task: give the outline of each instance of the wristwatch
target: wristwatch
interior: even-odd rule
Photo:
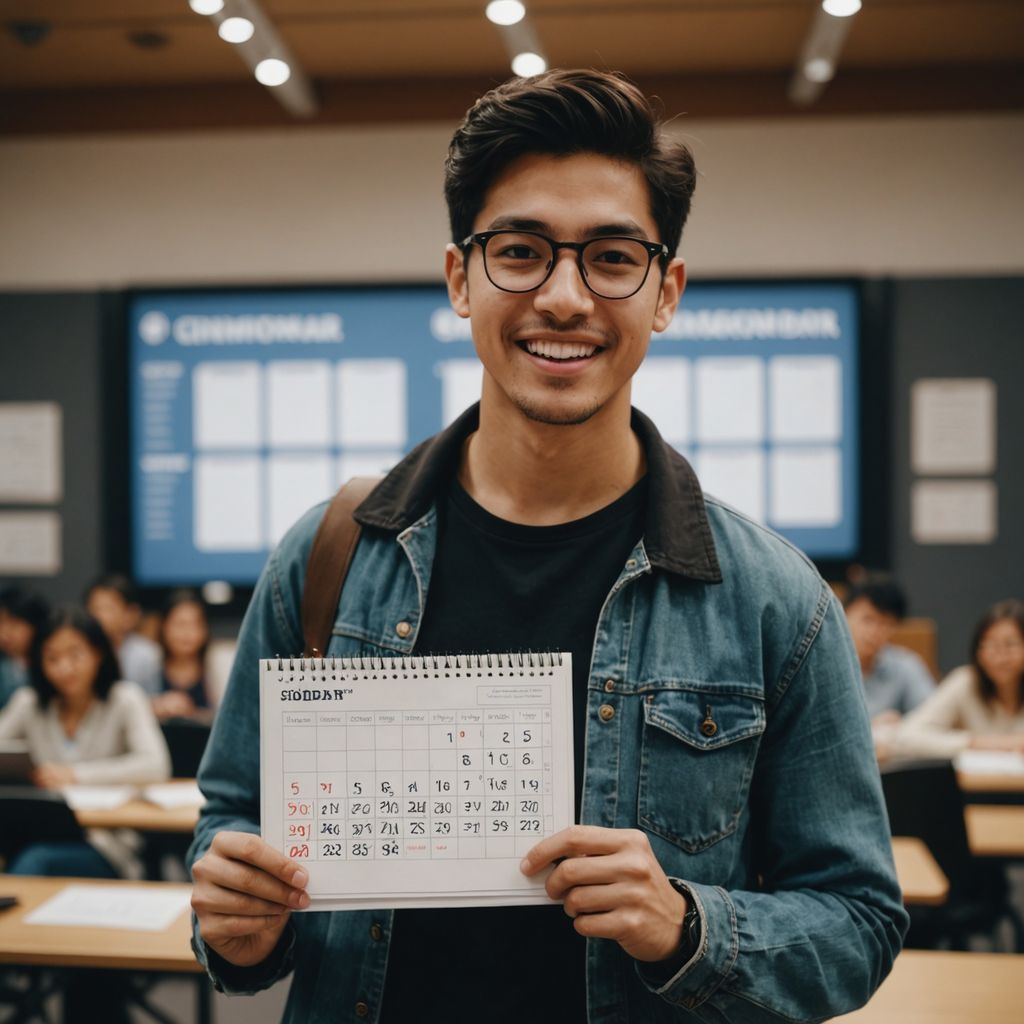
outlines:
[[[695,902],[692,897],[681,884],[674,880],[670,879],[671,886],[687,900],[688,908],[683,920],[680,945],[676,957],[677,961],[683,964],[687,963],[699,949],[700,945],[702,925],[701,918]]]

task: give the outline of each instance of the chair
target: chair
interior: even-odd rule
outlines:
[[[2,786],[0,790],[0,855],[6,864],[29,843],[83,840],[84,833],[73,812],[61,794],[29,786]]]
[[[172,775],[176,778],[195,778],[212,728],[209,723],[182,718],[175,718],[161,722],[161,728],[170,753],[172,765]]]
[[[947,941],[953,949],[967,950],[970,935],[983,934],[995,944],[996,928],[1007,916],[1013,924],[1017,945],[1024,931],[1021,921],[1009,902],[1005,873],[1001,865],[974,856],[970,849],[963,812],[963,799],[952,762],[942,761],[897,762],[883,768],[881,778],[892,835],[914,836],[924,841],[949,881],[949,897],[942,907],[912,908],[912,924],[906,945],[922,945],[932,948]]]

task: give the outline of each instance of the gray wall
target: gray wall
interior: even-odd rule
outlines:
[[[965,661],[974,622],[989,605],[1006,597],[1024,598],[1024,447],[1024,335],[1024,280],[1018,278],[906,280],[895,282],[893,298],[893,466],[891,536],[892,569],[908,590],[912,614],[933,617],[937,622],[940,666],[944,672]],[[997,464],[994,479],[998,489],[998,538],[988,545],[918,545],[910,534],[910,388],[920,377],[990,377],[997,386]]]
[[[94,293],[0,294],[0,401],[54,401],[63,408],[64,499],[55,507],[62,519],[63,570],[58,577],[29,577],[19,580],[44,594],[52,601],[77,601],[89,580],[103,570],[105,497],[102,391],[101,297]],[[1,506],[6,509],[25,509],[33,506]]]

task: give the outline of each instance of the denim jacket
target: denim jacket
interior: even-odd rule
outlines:
[[[906,927],[856,660],[838,603],[807,559],[777,535],[703,494],[689,465],[662,441],[650,421],[634,411],[633,427],[646,448],[650,500],[644,532],[604,602],[596,628],[589,679],[581,821],[586,824],[644,830],[662,867],[696,905],[702,921],[698,951],[670,977],[633,960],[611,940],[587,940],[587,992],[589,1022],[724,1021],[749,1022],[822,1020],[863,1005],[890,970]],[[356,511],[364,531],[341,596],[328,655],[411,654],[428,599],[437,525],[435,499],[456,467],[463,439],[478,423],[475,407],[448,429],[415,449]],[[259,830],[259,725],[257,659],[302,650],[300,603],[308,553],[325,505],[302,517],[274,551],[257,585],[240,633],[237,657],[198,779],[207,800],[190,854],[190,863],[203,854],[218,830]],[[275,953],[257,967],[237,969],[206,949],[196,930],[193,946],[219,989],[240,993],[262,989],[295,970],[284,1020],[297,1024],[376,1019],[383,998],[392,915],[389,911],[294,913]]]

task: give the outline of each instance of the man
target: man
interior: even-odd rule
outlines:
[[[113,573],[100,576],[90,585],[85,594],[86,609],[98,621],[109,638],[119,662],[122,678],[135,682],[152,695],[160,694],[162,656],[159,646],[136,631],[142,612],[134,586],[128,578],[120,574]]]
[[[887,578],[869,577],[862,582],[853,585],[845,596],[844,609],[863,677],[864,694],[870,718],[875,726],[894,724],[905,714],[924,701],[935,689],[934,679],[922,659],[911,650],[891,644],[892,635],[906,613],[906,598],[897,584]]]
[[[452,231],[444,265],[453,308],[471,322],[484,376],[481,403],[409,455],[356,511],[364,529],[337,612],[328,655],[402,654],[468,650],[567,650],[572,652],[578,825],[541,841],[522,862],[528,876],[547,870],[551,907],[304,914],[306,872],[259,841],[257,658],[302,648],[299,608],[306,562],[323,506],[306,514],[272,555],[246,617],[231,681],[199,779],[209,799],[192,848],[197,952],[221,988],[242,993],[265,987],[295,968],[286,1020],[774,1021],[820,1019],[861,1005],[889,970],[905,925],[853,653],[838,606],[808,561],[776,536],[702,495],[690,468],[630,406],[630,383],[654,331],[669,325],[685,283],[684,262],[675,255],[696,178],[691,154],[662,134],[642,93],[619,76],[559,71],[507,83],[478,100],[453,138],[445,171]]]

